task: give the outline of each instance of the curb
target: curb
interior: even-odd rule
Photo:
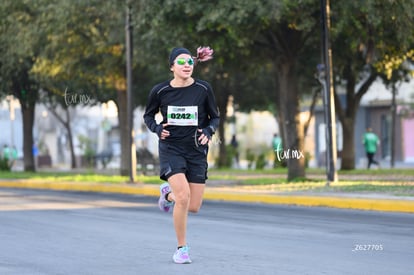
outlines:
[[[271,204],[277,204],[292,205],[314,207],[325,207],[349,209],[364,210],[378,211],[393,212],[414,213],[414,201],[390,199],[375,199],[353,198],[330,196],[308,196],[302,195],[298,196],[290,195],[271,195],[257,194],[217,193],[206,192],[203,198],[215,200],[221,200],[237,202],[264,203]]]
[[[214,190],[214,187],[207,187],[204,196],[205,200],[254,203],[292,205],[312,207],[324,207],[365,210],[391,212],[414,213],[414,200],[382,199],[351,198],[347,197],[329,196],[282,195],[274,194],[260,194],[253,192],[245,193],[241,193],[230,191],[222,191]],[[91,183],[61,182],[17,181],[0,181],[0,187],[11,188],[43,189],[65,191],[95,192],[153,196],[158,198],[159,194],[158,185],[132,184],[126,184],[120,185]]]
[[[119,185],[111,184],[86,183],[70,182],[50,182],[28,181],[0,181],[0,187],[11,188],[44,189],[62,191],[70,191],[91,192],[114,193],[124,194],[139,195],[155,196],[159,196],[159,189],[157,185],[153,187],[142,184]]]

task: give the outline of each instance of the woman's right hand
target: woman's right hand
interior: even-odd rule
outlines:
[[[164,123],[166,124],[162,124],[163,128],[160,135],[160,139],[164,140],[165,139],[169,136],[170,136],[170,132],[164,128],[166,128],[167,125],[168,127],[168,123]]]

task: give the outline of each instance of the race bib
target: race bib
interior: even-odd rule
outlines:
[[[198,106],[168,106],[167,113],[167,122],[169,125],[182,126],[198,126]]]

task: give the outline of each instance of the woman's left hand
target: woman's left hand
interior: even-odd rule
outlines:
[[[198,132],[202,134],[198,137],[198,140],[199,144],[204,145],[208,143],[210,139],[210,137],[204,133],[202,129],[198,129]]]

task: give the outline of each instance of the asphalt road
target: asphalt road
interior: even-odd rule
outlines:
[[[160,213],[156,205],[156,200],[152,197],[95,193],[84,193],[2,188],[0,192],[0,274],[34,275],[39,274],[141,274],[145,275],[168,274],[249,274],[410,274],[414,257],[414,218],[412,214],[389,213],[323,208],[217,202],[206,201],[198,215],[189,215],[188,238],[193,263],[189,265],[178,265],[173,263],[171,258],[176,246],[171,214]]]

